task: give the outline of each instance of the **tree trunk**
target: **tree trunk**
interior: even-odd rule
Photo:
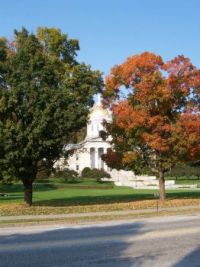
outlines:
[[[165,200],[166,196],[165,189],[165,184],[164,171],[161,169],[159,172],[159,186],[160,200]]]
[[[24,187],[24,201],[26,205],[30,207],[32,204],[32,181],[28,180],[24,180],[26,181],[23,181]]]

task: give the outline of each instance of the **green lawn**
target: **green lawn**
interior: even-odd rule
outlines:
[[[198,187],[200,187],[200,180],[198,179],[177,179],[176,182],[176,184],[197,184]]]
[[[78,189],[75,184],[34,184],[33,189],[34,187],[33,199],[34,205],[38,206],[53,206],[51,207],[62,206],[86,205],[93,204],[116,203],[123,203],[138,200],[143,200],[154,199],[154,193],[158,190],[138,190],[127,187],[118,187],[114,186],[110,183],[98,183],[95,181],[86,181],[77,184]],[[0,193],[8,193],[8,196],[0,196],[0,204],[19,203],[23,203],[23,188],[22,184],[4,185],[0,184]],[[167,197],[172,199],[177,198],[200,198],[200,190],[182,189],[178,190],[167,190]]]
[[[200,189],[200,179],[195,178],[191,178],[179,177],[180,178],[172,177],[167,177],[166,180],[175,180],[175,183],[178,184],[197,184],[197,185]]]

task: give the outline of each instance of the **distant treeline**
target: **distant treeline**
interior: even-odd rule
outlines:
[[[200,161],[197,162],[189,165],[187,164],[177,164],[176,166],[166,173],[167,178],[168,177],[181,178],[185,179],[184,178],[190,179],[188,178],[200,179]]]

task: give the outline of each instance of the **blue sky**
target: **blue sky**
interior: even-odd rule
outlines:
[[[99,69],[107,75],[111,67],[122,62],[129,56],[146,51],[150,51],[161,55],[165,60],[169,60],[179,54],[183,54],[191,59],[194,65],[200,67],[200,0],[111,0],[9,0],[0,0],[0,35],[12,39],[13,35],[13,29],[19,29],[23,26],[33,33],[39,26],[58,27],[65,33],[69,33],[69,37],[79,39],[81,49],[79,53],[79,60],[91,65],[93,69]]]

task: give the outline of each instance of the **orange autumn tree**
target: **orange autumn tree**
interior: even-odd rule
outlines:
[[[160,200],[165,199],[165,172],[174,166],[177,162],[188,162],[200,159],[200,97],[200,70],[193,66],[189,59],[182,56],[178,56],[172,60],[165,63],[161,57],[152,53],[146,52],[141,54],[130,57],[122,64],[118,65],[111,69],[111,73],[106,79],[106,87],[104,93],[104,100],[111,108],[113,112],[113,122],[110,124],[106,124],[107,134],[112,136],[113,151],[109,151],[103,158],[111,168],[113,165],[114,153],[117,153],[118,159],[118,167],[129,169],[142,173],[146,167],[157,173],[159,180]],[[122,156],[119,163],[119,155]]]

